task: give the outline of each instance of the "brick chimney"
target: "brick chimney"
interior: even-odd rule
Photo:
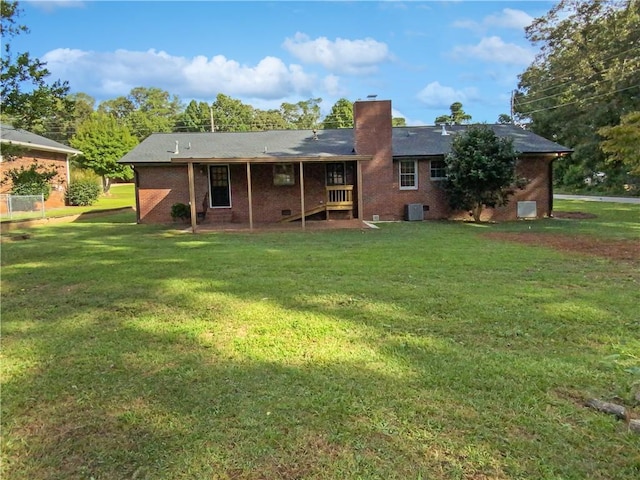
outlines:
[[[363,205],[359,205],[359,218],[366,220],[372,220],[376,215],[381,220],[389,220],[395,218],[394,210],[388,199],[393,195],[394,183],[392,153],[392,116],[390,100],[367,100],[354,102],[354,145],[356,154],[363,155],[373,155],[373,160],[362,162],[362,195]]]

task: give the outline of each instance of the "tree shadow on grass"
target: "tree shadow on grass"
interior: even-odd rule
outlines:
[[[521,316],[510,324],[505,320],[519,311],[509,299],[525,292],[518,282],[495,294],[497,300],[481,303],[482,292],[466,293],[477,306],[474,312],[448,299],[465,293],[471,255],[464,241],[449,264],[461,272],[444,274],[433,262],[418,268],[403,256],[389,257],[386,237],[355,232],[314,236],[244,235],[183,236],[161,229],[123,225],[78,225],[46,230],[31,243],[6,253],[9,269],[3,273],[5,351],[11,356],[3,387],[5,473],[12,478],[479,478],[541,477],[550,472],[566,478],[610,475],[612,463],[618,478],[633,478],[633,460],[613,441],[583,445],[592,416],[571,411],[565,403],[551,398],[545,388],[582,381],[593,374],[589,366],[580,367],[580,357],[558,353],[542,358],[527,328],[534,329],[534,317]],[[548,288],[538,292],[546,304],[563,298],[560,292]],[[514,274],[507,266],[493,266],[485,274]],[[535,257],[513,270],[541,267]],[[349,256],[353,265],[341,267],[335,253]],[[565,346],[572,352],[583,346],[586,339]],[[495,319],[481,309],[494,308]],[[561,317],[550,326],[560,328]]]

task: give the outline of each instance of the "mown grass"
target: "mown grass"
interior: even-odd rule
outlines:
[[[2,477],[15,479],[122,478],[173,479],[184,478],[543,479],[636,479],[640,473],[640,436],[627,431],[623,422],[582,407],[582,399],[593,396],[632,404],[632,378],[621,361],[640,355],[638,265],[491,240],[483,232],[545,229],[540,234],[576,234],[612,236],[635,235],[635,213],[619,205],[596,228],[579,221],[518,222],[483,226],[443,222],[384,224],[380,230],[350,231],[185,234],[165,227],[136,225],[131,213],[33,229],[30,239],[2,244]],[[607,361],[616,353],[621,362]]]
[[[135,191],[134,184],[114,184],[111,187],[108,195],[102,194],[96,202],[90,206],[69,206],[51,209],[47,209],[43,215],[47,218],[54,218],[68,216],[78,215],[86,213],[113,209],[117,209],[135,206]],[[2,221],[14,221],[41,217],[41,212],[27,212],[23,213],[14,213],[11,219],[2,217]]]
[[[75,215],[95,211],[124,208],[135,206],[135,189],[134,184],[112,184],[107,195],[102,194],[97,201],[93,205],[85,207],[65,207],[57,209],[52,209],[46,212],[46,217],[57,217],[69,215]]]
[[[580,236],[584,235],[612,239],[619,239],[640,240],[640,205],[619,203],[572,200],[556,200],[554,202],[554,212],[558,214],[558,218],[538,220],[531,222],[506,222],[496,226],[495,231],[531,231],[541,233],[551,233]],[[590,214],[593,218],[584,218],[577,220],[573,218],[562,218],[561,212],[580,213]],[[523,229],[523,223],[527,225]]]

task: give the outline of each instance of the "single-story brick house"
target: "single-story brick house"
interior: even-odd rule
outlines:
[[[460,216],[462,212],[451,212],[442,188],[444,157],[450,150],[451,138],[467,127],[461,126],[392,127],[391,101],[385,100],[367,100],[354,103],[354,128],[311,131],[301,130],[225,133],[168,133],[151,135],[119,161],[134,166],[138,222],[171,222],[170,210],[174,203],[190,203],[192,226],[195,232],[197,212],[206,208],[206,223],[225,222],[247,223],[292,221],[316,218],[358,218],[363,220],[440,219]],[[515,149],[519,152],[518,172],[529,179],[528,187],[517,192],[507,206],[486,210],[482,218],[500,220],[518,218],[518,208],[524,206],[528,216],[542,217],[551,215],[552,203],[551,164],[556,158],[568,154],[571,150],[513,125],[494,125],[496,135],[513,137]]]
[[[11,161],[8,161],[4,152],[0,156],[0,193],[10,193],[13,187],[10,180],[6,180],[6,173],[11,169],[28,168],[35,162],[47,169],[55,169],[58,174],[51,180],[52,188],[51,194],[45,203],[45,208],[53,208],[65,206],[65,193],[70,180],[69,160],[71,156],[82,153],[78,150],[67,146],[55,141],[22,129],[18,129],[6,124],[0,124],[0,146],[12,145],[20,148],[19,156]]]

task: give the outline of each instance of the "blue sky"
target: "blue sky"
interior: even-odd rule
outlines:
[[[203,1],[20,1],[23,12],[21,20],[31,31],[12,40],[12,51],[26,51],[46,62],[53,79],[68,80],[72,93],[85,92],[99,101],[126,95],[134,86],[157,87],[179,96],[186,104],[192,99],[213,102],[219,92],[263,109],[279,107],[281,103],[320,97],[325,115],[338,98],[363,99],[370,95],[391,100],[395,115],[405,117],[410,125],[433,124],[436,116],[448,113],[450,104],[460,100],[475,122],[495,122],[501,113],[509,113],[510,92],[517,86],[517,77],[532,62],[538,50],[525,39],[524,29],[534,18],[544,15],[556,2],[544,1],[386,1],[296,2],[291,1],[229,2]]]

